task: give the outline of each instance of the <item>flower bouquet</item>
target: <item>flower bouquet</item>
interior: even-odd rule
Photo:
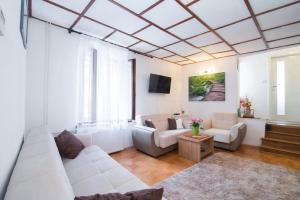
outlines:
[[[199,135],[200,133],[200,127],[202,126],[203,120],[204,119],[198,118],[195,118],[191,119],[192,123],[191,122],[192,130],[192,134],[195,135]]]

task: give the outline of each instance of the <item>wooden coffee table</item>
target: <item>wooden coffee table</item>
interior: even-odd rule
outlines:
[[[193,137],[191,132],[188,132],[178,137],[179,155],[188,159],[196,162],[200,162],[201,158],[202,158],[210,154],[213,154],[214,150],[214,137],[212,136],[206,135],[194,136]]]

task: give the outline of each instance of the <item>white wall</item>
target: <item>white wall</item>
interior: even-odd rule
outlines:
[[[0,173],[0,199],[2,199],[5,191],[6,185],[23,139],[25,119],[25,89],[26,67],[26,51],[24,50],[19,28],[20,14],[20,7],[21,1],[17,0],[0,0],[0,6],[4,13],[6,20],[6,29],[5,36],[0,36],[0,128]]]
[[[260,54],[242,57],[239,59],[240,63],[239,65],[240,93],[239,92],[240,97],[244,98],[247,96],[252,103],[252,107],[255,111],[255,117],[267,119],[269,116],[269,100],[270,82],[269,73],[270,75],[269,56],[265,53]]]
[[[136,54],[134,56],[136,59],[137,66],[136,75],[136,115],[147,114],[167,113],[171,113],[180,112],[181,104],[181,85],[182,67],[177,65],[156,59],[153,59]],[[150,73],[168,76],[172,78],[170,94],[148,93],[149,81]]]
[[[189,114],[194,117],[209,118],[215,112],[237,112],[238,104],[238,82],[237,57],[229,57],[227,58],[219,59],[200,63],[188,65],[183,67],[182,94],[182,105],[184,110]],[[224,102],[220,101],[208,101],[210,102],[203,101],[199,102],[189,101],[188,86],[188,77],[202,74],[206,71],[212,73],[225,72],[225,87],[226,93]]]

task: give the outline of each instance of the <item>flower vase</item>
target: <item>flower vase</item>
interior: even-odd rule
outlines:
[[[192,135],[196,135],[195,136],[199,135],[200,132],[199,129],[200,131],[199,127],[200,126],[192,126]]]

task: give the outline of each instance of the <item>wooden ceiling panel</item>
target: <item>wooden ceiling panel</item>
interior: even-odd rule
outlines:
[[[127,47],[139,41],[139,40],[136,39],[120,32],[115,32],[115,33],[108,37],[106,40],[117,44],[122,46]]]
[[[202,51],[200,50],[199,49],[192,46],[184,42],[180,42],[166,47],[165,48],[182,56],[185,56],[193,54]]]
[[[64,11],[64,10],[59,8],[55,6],[39,0],[40,1],[34,1],[34,3],[32,5],[32,12],[34,15],[36,17],[40,19],[54,23],[58,25],[67,27],[71,26],[78,16],[73,13]]]
[[[300,21],[299,23],[293,24],[291,25],[278,28],[266,31],[264,31],[264,34],[266,38],[268,41],[277,39],[281,38],[288,37],[300,34]]]
[[[149,7],[159,1],[157,0],[148,0],[144,1],[138,0],[114,0],[117,2],[131,10],[135,12],[136,13],[140,13]]]
[[[300,36],[296,36],[298,37],[295,37],[284,39],[271,42],[268,43],[271,49],[272,48],[279,47],[289,45],[296,44],[300,44]]]
[[[177,64],[182,65],[184,65],[193,64],[194,62],[190,60],[185,60],[187,61],[183,61],[177,62]]]
[[[114,30],[105,26],[99,24],[87,19],[83,18],[78,22],[74,28],[74,30],[82,32],[102,39],[103,38],[113,32]]]
[[[224,43],[219,43],[217,44],[211,45],[201,48],[205,51],[209,53],[214,53],[226,51],[230,51],[232,49],[229,46]]]
[[[294,22],[300,20],[300,3],[298,3],[296,4],[276,10],[272,12],[268,12],[268,13],[257,16],[257,19],[262,29],[263,30],[278,26]]]
[[[250,3],[253,9],[255,14],[256,14],[270,10],[278,7],[283,6],[290,3],[296,2],[298,0],[250,0]]]
[[[175,42],[179,40],[178,39],[167,33],[153,26],[151,26],[136,34],[135,35],[135,36],[147,41],[156,45],[160,46],[164,46]]]
[[[172,33],[180,37],[181,38],[187,38],[203,33],[208,31],[209,30],[195,19],[192,19],[185,22],[170,29],[168,30]]]
[[[240,54],[253,52],[258,51],[260,51],[266,49],[266,47],[262,39],[257,39],[259,40],[256,40],[240,44],[236,45],[234,45],[235,48]]]
[[[189,8],[212,28],[217,28],[245,18],[250,17],[250,15],[247,8],[242,0],[201,0],[196,3],[190,6]]]
[[[141,43],[138,43],[134,45],[131,47],[130,48],[138,51],[144,53],[155,50],[156,49],[158,48],[154,46],[144,42],[139,42]]]
[[[206,53],[205,52],[201,52],[201,53],[187,57],[189,59],[196,62],[204,61],[213,59],[213,57],[212,57]]]
[[[184,10],[180,5],[173,0],[166,0],[161,3],[144,14],[142,16],[151,21],[159,26],[163,28],[166,28],[181,21],[191,17],[191,15]]]
[[[198,36],[191,39],[186,40],[196,46],[200,47],[213,44],[219,42],[221,42],[221,39],[216,36],[216,35],[211,32],[207,33],[206,33]]]
[[[87,11],[86,16],[90,17],[103,23],[114,27],[127,33],[133,33],[142,28],[148,25],[148,23],[142,20],[130,13],[126,11],[121,8],[116,6],[112,3],[108,1],[100,0],[102,1],[96,1],[92,7]]]
[[[147,54],[154,56],[158,58],[168,57],[169,56],[174,55],[174,54],[170,52],[163,49],[159,49],[150,53]]]
[[[223,38],[231,44],[234,44],[253,39],[261,37],[260,36],[259,32],[257,29],[252,19],[248,19],[237,23],[217,30],[217,31]]]

